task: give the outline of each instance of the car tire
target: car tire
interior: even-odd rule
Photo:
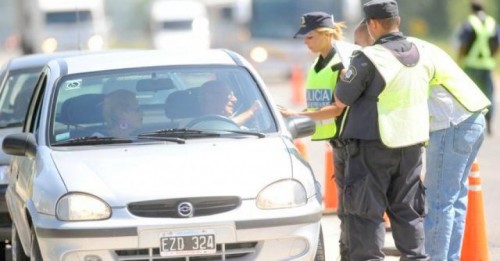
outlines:
[[[31,236],[32,242],[30,252],[30,261],[42,261],[41,251],[40,250],[34,227],[32,227],[31,232]]]
[[[30,259],[26,256],[17,231],[15,226],[13,223],[12,228],[12,236],[11,247],[12,257],[12,261],[29,261]]]
[[[326,260],[324,243],[322,229],[322,227],[320,227],[320,231],[318,243],[315,259],[313,260],[318,261],[324,261]]]

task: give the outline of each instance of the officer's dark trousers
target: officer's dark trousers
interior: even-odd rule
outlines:
[[[347,155],[347,151],[342,147],[337,147],[333,146],[334,159],[334,170],[335,180],[337,188],[338,197],[339,201],[338,202],[337,215],[340,220],[340,226],[341,230],[340,233],[339,246],[341,261],[348,261],[348,248],[345,235],[345,231],[346,231],[344,219],[345,214],[342,197],[345,185],[345,173],[344,175],[345,168],[345,164]]]
[[[420,177],[422,165],[422,145],[417,145],[395,149],[388,148],[379,141],[350,141],[346,147],[347,157],[345,168],[345,185],[342,192],[343,210],[344,236],[347,243],[347,256],[344,260],[358,261],[375,260],[384,260],[383,250],[385,235],[385,228],[383,215],[386,210],[390,219],[392,231],[396,246],[401,253],[401,260],[428,260],[424,250],[423,216],[425,215],[425,193]]]

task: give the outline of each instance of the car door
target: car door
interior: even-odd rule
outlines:
[[[32,182],[35,174],[36,166],[36,157],[34,158],[23,156],[13,156],[11,164],[10,188],[8,192],[8,196],[10,200],[8,200],[9,211],[11,215],[22,243],[25,249],[29,249],[30,235],[30,228],[28,219],[25,208],[31,198],[32,192]],[[41,112],[44,89],[47,81],[47,77],[45,73],[42,73],[38,81],[33,95],[31,99],[23,128],[23,132],[27,132],[32,133],[37,141],[38,129],[41,117]]]

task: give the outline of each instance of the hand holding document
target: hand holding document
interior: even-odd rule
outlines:
[[[332,45],[338,54],[345,69],[349,68],[351,58],[354,51],[361,49],[361,46],[346,42],[345,41],[333,40]]]

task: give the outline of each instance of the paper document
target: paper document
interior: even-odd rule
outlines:
[[[334,40],[333,42],[332,40],[332,44],[338,54],[345,69],[349,68],[351,58],[354,51],[357,50],[361,49],[361,47],[357,45],[343,41]]]

